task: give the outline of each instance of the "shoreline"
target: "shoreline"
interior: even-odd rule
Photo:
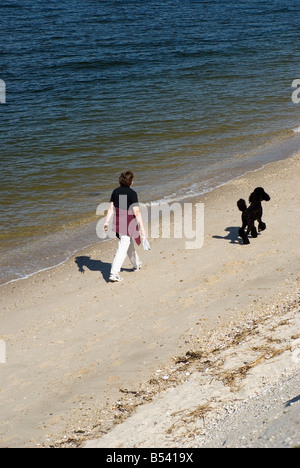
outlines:
[[[238,175],[219,184],[205,189],[201,192],[194,195],[184,195],[186,196],[172,198],[171,194],[168,198],[140,204],[147,208],[150,208],[159,204],[163,205],[166,204],[190,202],[195,204],[199,198],[202,198],[214,191],[236,180],[261,170],[270,165],[277,162],[282,162],[294,157],[299,151],[293,151],[292,154],[282,159],[276,159],[270,162],[260,162],[257,168],[248,169],[244,172],[240,172],[240,168],[238,171]],[[0,289],[5,286],[13,283],[25,280],[42,272],[57,268],[70,260],[74,256],[82,251],[102,244],[103,240],[96,240],[96,227],[99,221],[100,220],[91,222],[89,214],[89,221],[85,223],[81,224],[80,228],[72,229],[72,234],[77,238],[80,233],[79,231],[83,229],[82,236],[86,234],[86,229],[89,237],[95,237],[94,240],[89,241],[86,245],[77,246],[66,258],[53,265],[43,267],[35,271],[26,274],[22,277],[12,279],[6,282],[0,284]],[[64,234],[63,233],[67,232],[69,228],[57,232],[59,236]],[[47,233],[46,238],[56,235],[57,233]],[[292,130],[296,136],[296,129]],[[54,255],[59,255],[56,251]]]
[[[80,445],[88,436],[89,421],[100,420],[101,411],[114,415],[123,390],[134,391],[143,383],[152,379],[158,369],[164,369],[174,356],[186,355],[191,349],[191,335],[204,339],[207,333],[220,330],[230,322],[239,318],[241,323],[251,308],[258,313],[269,303],[274,302],[282,295],[292,296],[298,287],[297,276],[299,257],[297,233],[299,206],[299,153],[292,157],[247,174],[199,198],[205,205],[205,243],[203,248],[196,251],[186,251],[181,239],[153,239],[151,252],[142,252],[141,258],[146,268],[134,274],[128,264],[124,264],[124,283],[117,285],[106,282],[115,249],[115,242],[105,242],[102,249],[98,244],[80,252],[81,269],[74,257],[58,267],[37,274],[25,280],[2,286],[1,328],[0,339],[5,340],[7,347],[7,363],[0,366],[1,377],[0,392],[1,411],[0,446],[51,446],[76,435]],[[264,205],[267,230],[247,246],[241,245],[237,237],[240,216],[235,203],[239,197],[248,198],[254,186],[262,185],[271,194],[271,202]]]

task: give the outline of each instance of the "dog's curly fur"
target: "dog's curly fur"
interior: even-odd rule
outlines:
[[[251,232],[252,237],[256,238],[258,235],[257,230],[255,225],[255,221],[258,221],[258,232],[262,231],[266,229],[266,224],[262,220],[262,216],[263,212],[262,207],[262,201],[270,201],[270,196],[266,193],[262,187],[257,187],[254,191],[249,198],[250,205],[248,208],[244,199],[240,199],[237,203],[238,208],[242,211],[242,218],[243,226],[239,230],[239,235],[242,239],[244,244],[250,244],[248,237],[249,233]]]

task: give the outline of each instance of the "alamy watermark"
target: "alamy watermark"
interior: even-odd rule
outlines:
[[[300,79],[295,79],[292,84],[292,88],[296,88],[294,92],[292,94],[292,102],[295,104],[299,104],[300,102]]]
[[[0,364],[5,364],[6,362],[6,344],[4,340],[0,340]]]
[[[186,250],[201,249],[204,244],[204,203],[183,203],[175,202],[170,204],[166,203],[146,205],[141,205],[140,208],[144,222],[148,227],[147,238],[156,239],[160,238],[167,239],[173,238],[178,239],[184,239]],[[96,212],[97,216],[102,216],[102,219],[98,222],[96,230],[99,238],[103,238],[104,226],[105,218],[103,218],[110,206],[110,203],[101,203],[98,207]],[[105,236],[113,240],[116,236],[115,230],[111,223]],[[126,232],[128,219],[125,214],[123,220]],[[135,219],[131,219],[129,223],[136,223]],[[127,212],[131,210],[123,210]]]
[[[298,339],[293,342],[292,351],[292,357],[293,363],[298,364],[300,364],[300,339]]]
[[[0,79],[0,104],[6,104],[6,85],[5,81],[4,81]]]

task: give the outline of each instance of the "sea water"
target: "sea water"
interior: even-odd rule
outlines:
[[[162,200],[178,200],[200,194],[248,171],[290,156],[300,148],[299,106],[292,102],[292,82],[299,77],[299,21],[300,5],[298,0],[99,0],[48,0],[1,0],[1,53],[0,80],[5,86],[5,96],[0,105],[0,284],[30,275],[41,269],[53,266],[67,259],[80,248],[99,241],[96,235],[97,205],[109,200],[111,192],[118,184],[119,172],[130,169],[135,173],[135,185],[140,201],[149,204]]]

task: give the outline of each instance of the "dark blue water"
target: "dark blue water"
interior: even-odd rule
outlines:
[[[95,241],[96,208],[99,203],[108,199],[122,169],[132,169],[136,175],[135,185],[141,200],[146,203],[161,199],[175,199],[198,194],[245,172],[277,159],[288,157],[300,148],[299,135],[292,131],[300,126],[299,107],[291,102],[292,81],[299,77],[299,21],[300,1],[228,0],[205,1],[199,0],[94,0],[80,1],[2,0],[0,8],[1,20],[0,78],[6,82],[6,104],[0,104],[0,200],[1,282],[21,277],[62,260],[84,245]]]

